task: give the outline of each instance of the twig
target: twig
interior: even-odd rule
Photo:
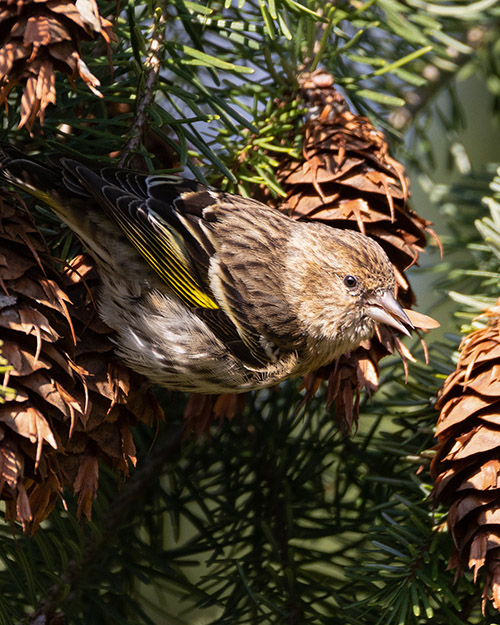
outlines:
[[[165,37],[166,13],[164,2],[162,2],[159,8],[156,9],[155,20],[152,30],[151,42],[148,55],[144,63],[143,85],[141,91],[138,101],[135,120],[133,125],[129,133],[129,138],[122,152],[119,163],[121,167],[126,163],[131,155],[139,146],[147,127],[149,118],[148,111],[154,99],[156,82],[162,65],[162,61],[160,54]]]

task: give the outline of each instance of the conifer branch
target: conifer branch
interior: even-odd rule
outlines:
[[[430,103],[436,97],[444,91],[444,87],[450,84],[456,77],[458,73],[471,59],[473,54],[483,45],[491,30],[474,25],[459,38],[470,48],[470,52],[460,52],[453,48],[449,53],[455,56],[451,59],[455,67],[453,71],[441,68],[434,64],[428,64],[422,72],[422,76],[427,79],[428,83],[425,87],[419,87],[408,91],[405,96],[406,104],[392,112],[389,118],[391,125],[399,131],[405,130],[412,122]]]
[[[123,149],[119,163],[122,166],[126,164],[132,154],[139,146],[146,130],[149,118],[149,109],[153,102],[155,97],[157,81],[162,64],[162,57],[160,53],[165,39],[166,13],[166,9],[165,2],[161,2],[155,13],[155,20],[152,27],[151,40],[148,55],[144,63],[143,83],[139,98],[137,105],[135,121],[129,133],[129,138]]]
[[[132,476],[127,483],[122,494],[110,505],[107,515],[102,519],[102,532],[97,540],[93,534],[88,533],[81,563],[70,562],[67,570],[60,575],[60,582],[49,589],[47,596],[40,601],[38,609],[30,615],[29,625],[49,625],[60,622],[55,619],[61,618],[64,613],[64,606],[73,601],[78,595],[78,588],[87,575],[92,564],[106,551],[106,547],[113,539],[118,529],[124,522],[130,511],[134,509],[149,490],[155,486],[165,464],[172,462],[173,458],[180,450],[185,426],[181,424],[173,429],[169,435],[164,435],[162,440],[148,455],[144,460],[142,465]],[[68,585],[71,589],[68,593]]]

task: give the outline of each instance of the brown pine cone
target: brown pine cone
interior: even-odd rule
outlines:
[[[0,204],[0,318],[1,354],[11,369],[5,373],[3,383],[14,391],[0,407],[0,497],[6,501],[7,517],[21,522],[33,532],[50,512],[66,486],[70,486],[78,497],[78,512],[90,518],[92,502],[98,488],[98,462],[102,460],[120,473],[128,474],[130,463],[135,464],[135,449],[130,428],[139,420],[150,424],[162,414],[144,378],[113,361],[110,332],[96,315],[93,299],[97,278],[89,257],[77,257],[66,268],[61,278],[55,269],[57,261],[52,258],[43,240],[27,213],[10,196]]]
[[[48,104],[54,104],[56,100],[55,72],[60,71],[68,75],[71,83],[79,76],[97,96],[102,97],[98,90],[99,80],[89,70],[80,54],[80,42],[101,36],[108,46],[113,35],[110,22],[100,16],[95,0],[80,1],[77,5],[70,0],[2,0],[0,4],[0,104],[5,103],[12,89],[19,84],[25,86],[21,102],[21,117],[19,127],[25,126],[31,131],[38,116],[42,125]]]
[[[447,523],[455,544],[455,550],[450,560],[450,568],[456,568],[459,575],[469,568],[473,568],[475,580],[481,568],[485,566],[486,578],[483,597],[485,601],[491,593],[494,607],[500,611],[500,462],[498,458],[500,446],[500,417],[497,409],[500,404],[500,299],[496,306],[488,311],[489,323],[483,328],[473,332],[463,340],[459,359],[455,370],[448,378],[441,389],[436,407],[440,412],[437,428],[438,445],[431,467],[431,472],[435,481],[433,495],[436,502],[450,506],[447,518]]]

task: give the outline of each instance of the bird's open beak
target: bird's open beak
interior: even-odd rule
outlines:
[[[389,291],[385,291],[382,295],[378,295],[368,299],[366,311],[369,316],[378,323],[387,325],[395,328],[410,337],[410,332],[414,327],[410,320],[400,305]]]

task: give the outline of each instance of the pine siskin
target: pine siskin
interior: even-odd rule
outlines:
[[[391,263],[382,248],[373,240],[357,232],[332,228],[320,223],[297,222],[262,203],[222,192],[175,176],[139,173],[111,167],[91,167],[66,157],[46,166],[7,146],[0,150],[0,176],[46,203],[79,236],[97,262],[102,280],[99,308],[103,320],[116,332],[117,353],[127,364],[156,383],[174,389],[204,393],[234,393],[269,386],[293,376],[303,375],[358,347],[360,343],[373,335],[376,323],[386,324],[406,334],[414,327],[394,297],[394,277]]]

